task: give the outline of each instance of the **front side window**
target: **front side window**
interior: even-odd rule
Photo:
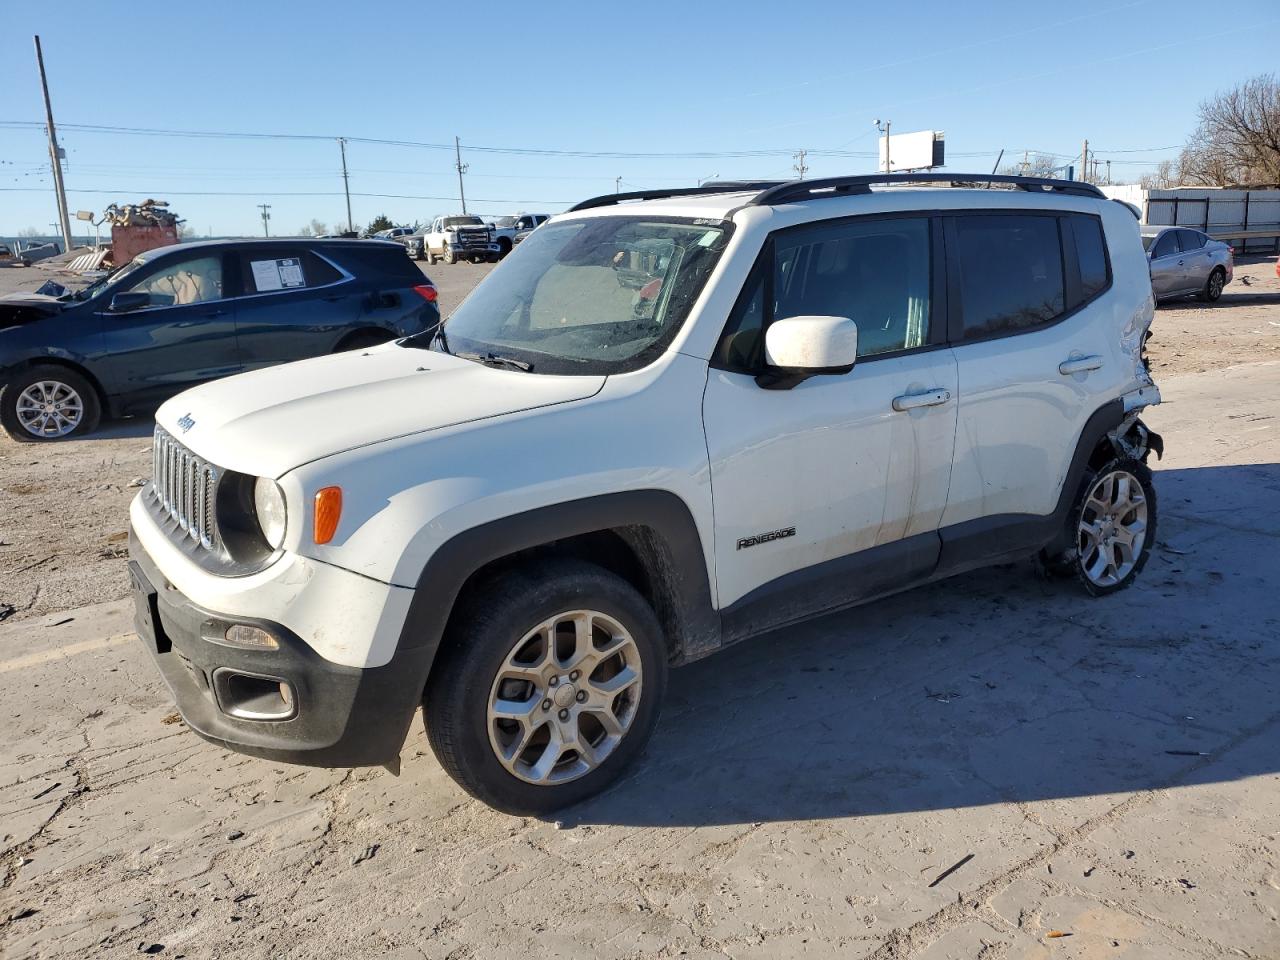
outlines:
[[[476,288],[444,324],[444,335],[431,341],[432,348],[458,354],[493,355],[531,366],[534,373],[598,374],[637,369],[654,359],[675,336],[727,244],[731,230],[729,223],[618,215],[557,223],[535,231]]]
[[[930,311],[930,222],[924,217],[861,220],[812,225],[778,235],[766,263],[758,266],[736,306],[717,348],[716,362],[724,367],[745,372],[759,372],[764,366],[764,331],[773,320],[797,316],[834,316],[852,319],[858,327],[858,358],[915,349],[928,343]]]
[[[957,258],[960,268],[960,295],[964,340],[977,339],[1032,328],[1053,320],[1066,310],[1062,249],[1056,216],[1016,215],[975,215],[956,217]]]
[[[127,292],[146,293],[151,297],[151,306],[178,306],[206,302],[221,299],[223,294],[222,259],[220,254],[181,261],[164,266],[155,272],[128,287]]]
[[[1160,236],[1153,249],[1152,254],[1153,259],[1159,259],[1163,257],[1170,256],[1178,253],[1179,249],[1176,236],[1177,231],[1171,230]]]

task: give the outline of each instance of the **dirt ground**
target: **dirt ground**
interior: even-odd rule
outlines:
[[[1174,304],[1158,310],[1150,350],[1166,401],[1146,418],[1165,438],[1167,455],[1157,466],[1160,535],[1147,568],[1131,590],[1093,602],[1068,583],[1037,580],[1025,564],[981,571],[748,642],[672,674],[665,714],[644,757],[617,787],[554,820],[506,817],[464,796],[437,765],[416,722],[397,778],[382,770],[309,770],[230,754],[185,730],[160,677],[132,632],[122,556],[127,504],[149,467],[149,423],[120,423],[85,441],[37,447],[0,440],[0,601],[17,607],[0,629],[0,955],[9,958],[437,958],[858,958],[862,960],[1275,960],[1280,957],[1280,608],[1273,598],[1280,567],[1280,290],[1270,261],[1244,266],[1219,305]],[[485,270],[462,264],[431,268],[448,310]]]

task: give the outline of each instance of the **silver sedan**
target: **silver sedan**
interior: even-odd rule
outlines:
[[[1226,243],[1210,238],[1201,231],[1184,227],[1156,226],[1142,226],[1141,231],[1143,244],[1148,256],[1154,295],[1157,301],[1194,294],[1209,302],[1218,301],[1224,287],[1233,279],[1233,249]]]

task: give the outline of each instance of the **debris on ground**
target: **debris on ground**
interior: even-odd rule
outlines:
[[[367,847],[358,855],[351,860],[351,865],[354,866],[359,864],[374,857],[380,848],[380,844],[374,844]]]
[[[1046,938],[1052,939],[1063,938],[1073,936],[1070,932],[1051,930],[1046,934]]]
[[[9,603],[2,603],[0,606],[0,623],[7,619],[15,613],[16,609],[14,605]]]
[[[227,841],[234,841],[239,839],[244,836],[244,832],[239,830],[234,830],[227,834]]]
[[[176,711],[169,714],[162,718],[161,723],[165,725],[172,725],[181,722],[181,715]]]
[[[928,886],[932,888],[936,886],[945,879],[958,870],[974,858],[974,854],[970,853],[937,876]]]

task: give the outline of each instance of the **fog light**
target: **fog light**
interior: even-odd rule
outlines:
[[[279,650],[279,643],[276,637],[266,630],[255,626],[244,624],[230,624],[220,621],[210,620],[201,625],[201,638],[213,643],[245,649],[264,650]]]

